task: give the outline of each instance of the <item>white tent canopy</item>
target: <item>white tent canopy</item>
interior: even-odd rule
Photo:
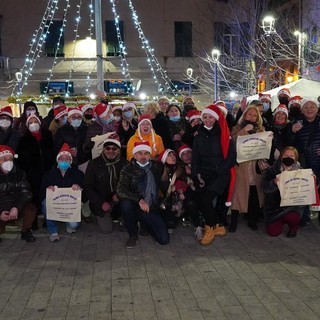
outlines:
[[[298,95],[303,97],[304,98],[311,98],[315,100],[320,96],[320,82],[304,79],[300,79],[296,81],[267,91],[265,93],[271,94],[271,97],[272,109],[275,109],[279,104],[279,102],[277,96],[278,91],[284,88],[289,88],[291,93],[291,96],[295,96]],[[253,100],[258,100],[259,98],[258,94],[246,98],[249,102]]]

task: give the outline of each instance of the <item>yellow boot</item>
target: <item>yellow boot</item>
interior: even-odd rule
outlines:
[[[218,224],[214,227],[213,231],[214,235],[219,236],[225,236],[226,234],[226,230],[224,226],[219,226],[219,224]]]
[[[207,225],[205,225],[203,238],[202,239],[200,242],[202,246],[203,245],[206,246],[211,244],[214,239],[214,235],[213,231],[214,227],[211,227]]]

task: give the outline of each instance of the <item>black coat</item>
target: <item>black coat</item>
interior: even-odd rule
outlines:
[[[2,145],[6,145],[8,146],[16,152],[18,144],[21,138],[21,135],[17,130],[10,127],[6,130],[2,130],[4,129],[0,128],[0,144]]]
[[[155,118],[151,120],[153,128],[155,131],[155,133],[159,135],[162,139],[165,149],[170,148],[172,149],[173,147],[172,139],[170,133],[170,129],[168,120],[165,115],[161,112],[160,111]]]

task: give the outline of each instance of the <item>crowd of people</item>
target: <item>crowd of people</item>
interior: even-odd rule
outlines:
[[[0,234],[4,232],[7,223],[22,218],[21,239],[31,242],[36,240],[31,230],[38,230],[38,215],[45,216],[45,224],[52,242],[60,241],[59,224],[47,218],[46,197],[47,192],[56,188],[69,188],[82,191],[82,223],[96,223],[98,232],[111,233],[115,224],[120,221],[123,230],[128,232],[127,248],[135,247],[140,236],[151,235],[161,246],[170,242],[170,235],[179,224],[193,227],[195,239],[205,246],[210,245],[215,238],[237,230],[239,214],[243,215],[250,229],[257,230],[260,221],[264,221],[266,232],[271,236],[278,236],[286,230],[288,237],[296,237],[299,228],[310,224],[309,206],[280,207],[281,198],[277,182],[279,173],[310,167],[318,181],[320,177],[320,119],[317,101],[299,96],[291,96],[289,88],[278,91],[279,104],[272,107],[270,94],[260,93],[259,99],[249,102],[244,98],[238,107],[228,110],[224,102],[219,100],[208,106],[197,106],[193,97],[184,97],[182,104],[172,102],[166,97],[162,97],[156,102],[147,102],[140,113],[135,104],[130,101],[120,106],[110,104],[103,100],[95,106],[88,104],[80,106],[66,107],[63,97],[55,97],[48,115],[42,119],[36,104],[31,101],[26,102],[20,118],[14,118],[10,106],[2,107],[0,113]],[[237,163],[236,145],[238,137],[266,131],[273,135],[270,157]],[[92,159],[92,151],[95,146],[94,137],[105,135],[101,154]],[[80,226],[80,222],[68,222],[65,230],[71,234]]]

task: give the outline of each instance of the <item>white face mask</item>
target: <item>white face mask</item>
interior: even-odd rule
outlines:
[[[208,127],[204,125],[204,128],[208,129],[206,130],[211,130],[213,127],[214,126]]]
[[[4,128],[5,129],[11,126],[11,121],[6,119],[1,119],[0,122],[0,127]]]
[[[31,115],[36,114],[36,110],[27,110],[26,112],[26,116],[29,117]]]
[[[31,123],[29,126],[30,133],[31,132],[38,132],[40,128],[40,127],[39,123]]]
[[[10,160],[8,161],[3,162],[1,166],[4,172],[10,172],[12,170],[13,166],[13,161]]]
[[[148,165],[149,163],[149,161],[143,164],[137,161],[136,162],[140,167],[144,167]]]

